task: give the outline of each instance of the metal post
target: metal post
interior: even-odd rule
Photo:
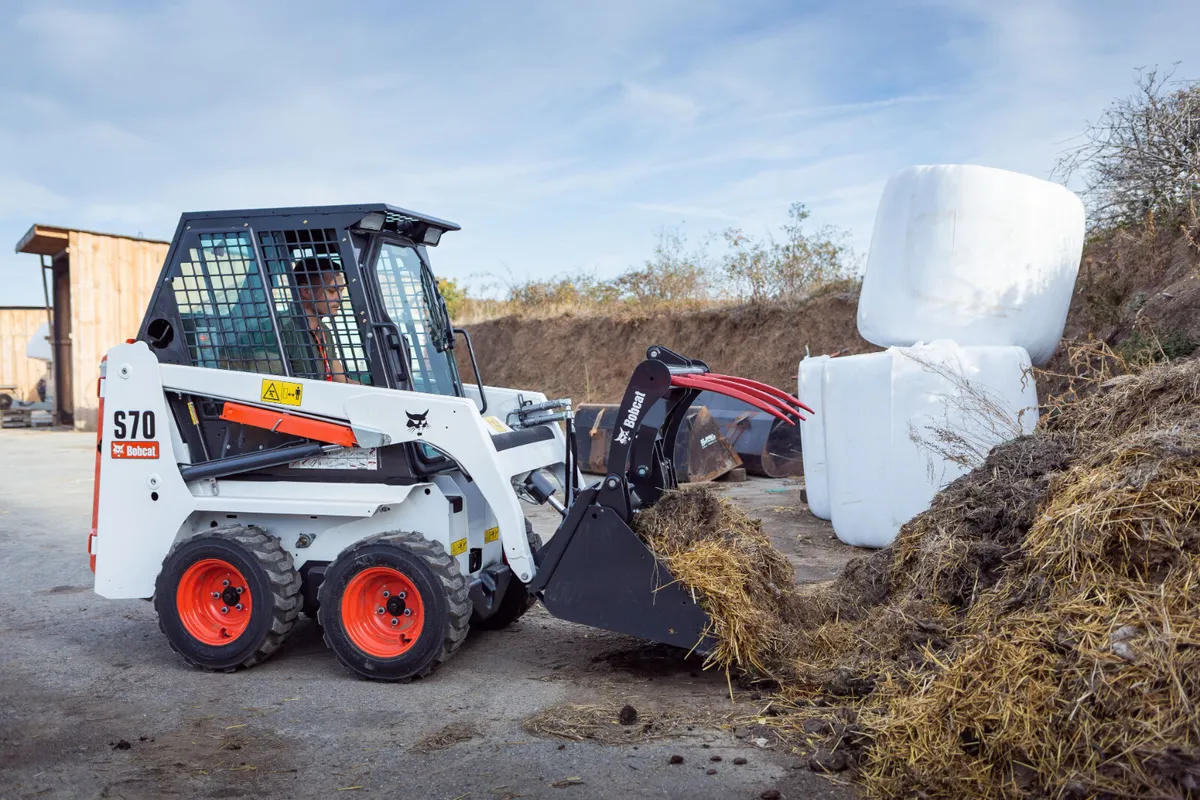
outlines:
[[[52,405],[52,427],[59,427],[59,404],[60,400],[57,384],[56,371],[61,365],[57,365],[58,349],[46,272],[50,270],[52,275],[53,264],[52,260],[47,264],[47,256],[43,254],[40,258],[42,273],[42,281],[48,325],[48,332],[51,345],[51,370],[47,387],[48,391],[52,388],[54,392],[54,401]]]

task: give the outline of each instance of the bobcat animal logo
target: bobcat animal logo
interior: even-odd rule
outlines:
[[[428,427],[427,415],[429,410],[420,414],[416,414],[405,412],[408,419],[407,428],[415,432],[417,436],[422,436],[424,429]]]

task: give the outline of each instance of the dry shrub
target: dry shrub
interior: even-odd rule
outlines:
[[[761,520],[751,519],[737,506],[706,487],[666,493],[655,505],[635,516],[635,529],[675,578],[693,591],[711,618],[717,645],[707,658],[706,666],[736,667],[774,676],[787,660],[781,656],[789,640],[787,616],[796,603],[794,570],[784,555],[775,549],[761,529]]]
[[[1067,406],[1091,394],[1112,378],[1133,373],[1135,369],[1118,353],[1105,343],[1090,336],[1081,340],[1064,340],[1060,346],[1063,357],[1056,367],[1034,368],[1034,375],[1040,389],[1047,390],[1043,405],[1046,409],[1047,416],[1053,417]]]

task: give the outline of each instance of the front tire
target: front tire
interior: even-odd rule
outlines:
[[[472,607],[467,582],[457,563],[441,545],[413,532],[393,532],[371,536],[345,549],[327,568],[319,590],[318,620],[324,632],[324,639],[341,664],[363,678],[388,681],[405,681],[430,674],[434,667],[450,658],[466,637]]]
[[[169,553],[156,580],[154,602],[160,626],[172,649],[191,665],[205,670],[230,672],[259,663],[277,651],[296,623],[301,605],[300,580],[291,557],[275,539],[256,526],[232,526],[204,531],[176,544]]]

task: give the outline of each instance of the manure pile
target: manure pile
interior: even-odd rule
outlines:
[[[820,743],[821,765],[849,766],[876,796],[1200,797],[1200,417],[1200,361],[1192,359],[1117,378],[1044,420],[1035,433],[996,448],[982,466],[948,486],[925,512],[906,524],[891,547],[852,561],[837,582],[805,594],[795,590],[791,568],[752,520],[708,491],[674,493],[640,516],[637,529],[678,578],[700,593],[721,644],[709,663],[773,678],[789,713],[770,719],[785,734]]]

